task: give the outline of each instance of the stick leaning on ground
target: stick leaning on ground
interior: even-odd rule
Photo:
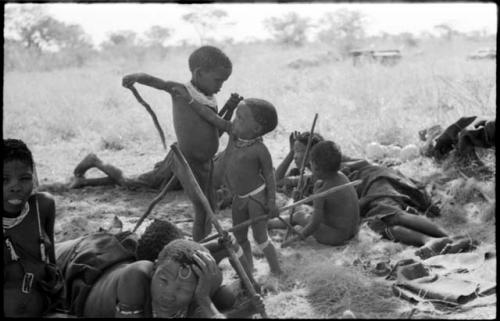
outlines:
[[[189,165],[176,144],[172,144],[171,147],[180,164],[180,170],[184,172],[190,184],[194,189],[195,193],[201,202],[206,212],[219,235],[222,239],[227,232],[223,230],[214,213],[207,198],[202,191]],[[224,242],[223,243],[229,254],[229,258],[233,264],[234,268],[252,297],[258,296],[258,295],[236,254],[233,249]],[[268,318],[264,308],[260,313],[263,318]]]

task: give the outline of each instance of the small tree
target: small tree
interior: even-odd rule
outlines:
[[[419,43],[418,40],[412,33],[408,32],[403,32],[398,35],[399,40],[403,42],[403,43],[406,47],[411,48],[417,47]]]
[[[458,32],[455,30],[453,28],[450,24],[444,23],[440,24],[436,25],[435,24],[434,29],[441,35],[439,36],[448,41],[451,41],[454,36],[458,35]]]
[[[307,39],[307,32],[311,27],[310,19],[299,16],[296,12],[290,12],[280,18],[272,17],[264,20],[264,25],[268,31],[269,30],[273,37],[275,39],[280,43],[288,45],[299,46],[303,45]]]
[[[361,12],[344,9],[340,9],[334,12],[326,13],[320,21],[321,25],[326,26],[319,34],[319,39],[328,43],[335,43],[339,50],[339,52],[344,58],[348,52],[358,45],[361,40],[365,37],[365,17]]]
[[[183,20],[193,25],[194,28],[200,39],[200,44],[202,45],[206,43],[211,34],[218,28],[223,25],[226,26],[233,25],[234,22],[228,20],[228,14],[224,10],[211,8],[204,6],[193,6],[193,11],[182,16]]]

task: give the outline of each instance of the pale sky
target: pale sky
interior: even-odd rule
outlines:
[[[173,28],[172,43],[185,38],[190,42],[196,42],[198,38],[193,26],[182,20],[182,15],[202,6],[221,9],[227,12],[230,20],[237,21],[235,25],[220,28],[213,35],[216,39],[229,37],[239,40],[254,38],[266,38],[270,36],[262,24],[263,19],[273,16],[280,16],[293,11],[304,17],[310,17],[314,21],[326,13],[343,8],[361,11],[367,19],[367,34],[376,34],[383,31],[390,33],[411,32],[417,34],[422,31],[432,31],[436,24],[447,23],[460,31],[465,31],[486,29],[489,33],[495,33],[497,28],[497,6],[493,3],[358,3],[313,3],[239,3],[233,4],[221,3],[197,5],[189,4],[125,3],[51,3],[43,4],[51,15],[64,22],[80,24],[96,44],[102,42],[110,31],[131,30],[141,33],[153,25],[158,25]]]

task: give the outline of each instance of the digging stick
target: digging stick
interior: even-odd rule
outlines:
[[[294,199],[294,201],[295,201],[299,200],[303,195],[305,187],[303,187],[304,183],[304,175],[306,163],[309,156],[310,149],[314,132],[315,127],[318,116],[317,112],[314,118],[307,144],[305,154],[301,164],[299,180],[296,189],[298,193]],[[290,218],[290,222],[292,222],[294,212],[294,208],[293,206],[290,210],[289,216]],[[286,240],[290,235],[290,231],[288,228],[285,238]]]
[[[342,185],[336,186],[316,194],[311,195],[308,197],[278,209],[279,212],[283,212],[302,204],[318,199],[322,198],[338,191],[346,187],[359,185],[363,180],[356,180]],[[232,232],[260,221],[270,219],[266,214],[261,216],[247,220],[227,230],[228,232]],[[209,236],[200,241],[201,243],[209,241],[215,239],[219,235],[215,234],[210,236]]]
[[[218,233],[221,238],[224,238],[224,235],[228,233],[223,230],[214,213],[207,198],[202,191],[189,165],[181,152],[175,143],[171,147],[180,164],[180,170],[184,171],[190,184],[194,189],[195,193],[201,202],[207,214]],[[229,253],[229,257],[233,264],[237,273],[243,282],[248,291],[252,297],[258,296],[258,295],[243,267],[232,247],[225,242],[223,243]],[[264,308],[260,313],[263,318],[268,318]]]
[[[132,232],[135,232],[142,223],[144,220],[150,213],[156,204],[164,197],[171,186],[175,183],[176,177],[177,176],[173,175],[172,176],[168,182],[163,188],[159,194],[152,200],[148,207],[146,211],[140,218],[136,224]]]
[[[131,87],[128,87],[132,92],[135,97],[140,104],[143,105],[151,116],[153,120],[155,126],[160,136],[164,150],[167,150],[164,133],[160,125],[156,115],[150,106],[140,95],[134,86],[129,86]]]

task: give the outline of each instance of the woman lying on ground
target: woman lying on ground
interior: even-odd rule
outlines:
[[[475,247],[476,242],[463,241],[470,239],[462,236],[449,237],[447,232],[426,216],[432,217],[439,215],[439,210],[431,201],[430,197],[418,183],[394,169],[372,164],[365,160],[352,158],[348,156],[342,156],[341,170],[351,181],[363,180],[356,188],[360,204],[360,216],[368,225],[372,229],[387,239],[414,246],[427,248],[416,254],[431,255],[428,253],[456,251]],[[313,211],[303,205],[298,211]],[[288,155],[287,159],[295,158],[293,153]],[[312,176],[311,182],[313,185],[316,179]],[[293,216],[298,219],[303,216]],[[292,224],[298,224],[295,220]],[[292,188],[295,184],[290,184]]]
[[[182,234],[172,223],[156,220],[149,226],[137,243],[133,233],[125,232],[115,235],[105,232],[99,232],[57,244],[56,253],[59,265],[65,276],[67,292],[63,300],[63,309],[73,315],[87,317],[204,317],[208,318],[225,316],[219,311],[232,309],[236,298],[234,292],[227,286],[222,284],[222,273],[216,264],[227,255],[227,251],[216,241],[202,245],[193,241],[181,239]],[[248,303],[238,306],[238,311],[229,311],[226,317],[248,316],[262,308],[261,298],[253,298]],[[244,257],[239,258],[245,268]],[[250,273],[249,278],[254,282]]]

